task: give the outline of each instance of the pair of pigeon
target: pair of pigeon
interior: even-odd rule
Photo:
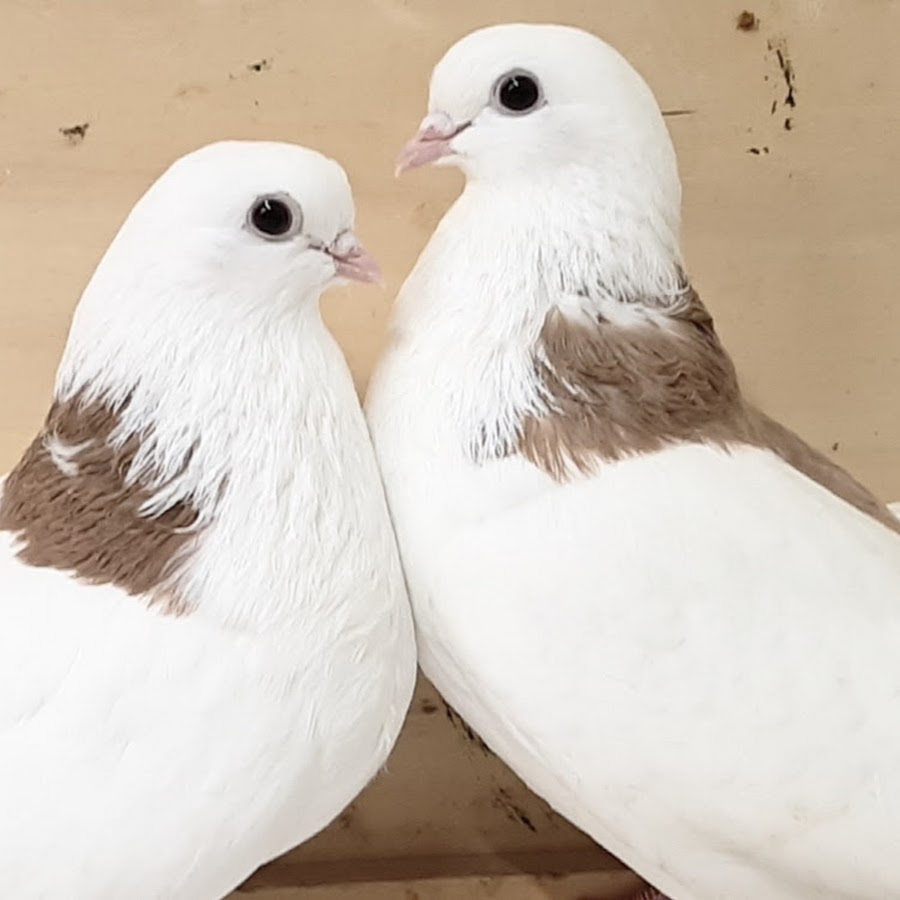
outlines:
[[[886,900],[900,896],[900,530],[891,512],[851,477],[746,401],[710,317],[686,275],[679,249],[680,187],[674,152],[653,93],[621,56],[590,33],[562,26],[502,25],[472,33],[449,50],[432,75],[428,115],[398,166],[459,165],[468,183],[425,249],[396,302],[390,339],[361,413],[346,365],[317,310],[321,291],[341,279],[378,280],[378,270],[353,233],[354,205],[343,169],[313,151],[285,144],[224,142],[178,160],[135,206],[89,283],[76,310],[46,424],[4,483],[0,510],[0,867],[4,896],[24,900],[218,900],[256,869],[324,828],[378,772],[394,744],[410,702],[417,662],[448,700],[537,793],[674,900]]]

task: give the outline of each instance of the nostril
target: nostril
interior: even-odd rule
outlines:
[[[349,229],[340,233],[331,244],[329,251],[333,256],[342,257],[346,257],[354,253],[359,251],[360,245],[358,240],[353,232]]]
[[[444,124],[431,124],[425,127],[419,134],[419,140],[426,141],[438,141],[449,140],[456,136],[468,127],[471,123],[467,122],[457,126],[452,123]]]

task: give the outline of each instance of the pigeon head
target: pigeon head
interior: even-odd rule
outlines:
[[[613,165],[622,158],[651,151],[662,157],[672,152],[662,115],[647,84],[618,52],[593,35],[575,28],[556,25],[507,24],[474,31],[452,46],[436,66],[431,77],[428,112],[416,137],[406,147],[397,165],[400,170],[431,163],[460,166],[469,176],[501,177],[505,174],[529,174],[536,167],[556,167],[570,164]]]
[[[271,142],[225,141],[206,146],[177,160],[152,186],[133,209],[101,267],[117,261],[110,257],[124,256],[129,266],[143,266],[149,271],[160,271],[183,257],[216,284],[253,285],[252,295],[262,300],[268,292],[293,294],[295,300],[336,280],[376,281],[380,276],[373,259],[366,254],[353,233],[354,205],[346,174],[337,163],[306,147]]]
[[[203,347],[222,346],[236,334],[259,334],[312,310],[318,316],[317,302],[325,287],[348,280],[379,281],[378,267],[354,235],[354,203],[346,174],[336,162],[302,146],[270,142],[228,141],[211,144],[180,158],[150,187],[129,214],[84,291],[74,317],[62,369],[63,381],[72,384],[94,379],[128,381],[135,372],[144,375],[192,364]]]

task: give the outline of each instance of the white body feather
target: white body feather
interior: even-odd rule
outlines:
[[[284,279],[284,296],[265,295],[262,278],[281,276],[264,257],[304,251],[255,245],[238,228],[234,239],[250,259],[263,255],[259,273],[248,271],[249,294],[259,311],[189,275],[189,269],[151,273],[152,297],[133,270],[133,243],[149,245],[137,224],[119,234],[80,303],[56,388],[61,397],[93,384],[124,390],[140,376],[122,431],[154,424],[142,461],[161,478],[154,504],[163,507],[185,496],[217,504],[191,550],[181,583],[192,610],[185,616],[169,616],[112,586],[85,586],[59,570],[28,567],[17,558],[9,533],[0,533],[0,871],[4,897],[30,900],[218,900],[264,863],[311,837],[336,817],[382,767],[402,725],[413,690],[416,664],[411,615],[375,458],[347,365],[319,316],[317,294],[296,297],[296,280]],[[283,154],[282,185],[299,169],[296,147]],[[273,159],[251,170],[280,184]],[[67,448],[53,447],[63,472]],[[181,340],[172,334],[181,315]]]
[[[900,895],[900,538],[763,449],[741,448],[729,455],[705,446],[687,445],[605,466],[594,476],[559,485],[519,457],[475,463],[467,452],[474,434],[483,434],[489,451],[513,437],[517,415],[541,403],[528,355],[541,321],[554,305],[574,315],[581,300],[559,283],[559,269],[539,261],[557,254],[574,283],[592,271],[621,272],[623,249],[654,244],[575,198],[590,193],[564,181],[537,206],[524,183],[504,194],[474,181],[448,213],[398,297],[394,339],[371,384],[367,409],[411,591],[422,668],[447,699],[536,792],[675,900],[886,900]],[[568,222],[595,248],[582,255]],[[603,233],[621,236],[604,258]],[[651,291],[654,268],[642,265]]]

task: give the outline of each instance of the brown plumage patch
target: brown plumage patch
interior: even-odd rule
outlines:
[[[749,436],[734,367],[720,346],[709,316],[693,292],[663,326],[652,321],[624,327],[605,320],[575,323],[556,310],[549,313],[540,335],[541,353],[536,356],[536,370],[552,409],[550,415],[528,416],[521,423],[520,453],[557,479],[563,478],[571,464],[584,473],[592,469],[597,461],[610,462],[631,455],[655,451],[675,442],[712,442],[723,444]]]
[[[770,448],[796,469],[846,501],[896,531],[900,532],[900,523],[887,506],[848,473],[822,453],[812,447],[796,434],[759,411],[754,410],[757,444]]]
[[[140,507],[152,494],[140,483],[126,483],[126,476],[141,444],[141,437],[133,436],[118,450],[110,445],[110,438],[119,422],[119,413],[100,401],[84,404],[77,398],[53,403],[43,428],[5,482],[0,500],[0,529],[16,533],[22,545],[18,556],[29,565],[62,569],[91,584],[112,584],[133,595],[145,595],[166,614],[184,614],[189,607],[171,583],[173,565],[195,533],[197,510],[183,502],[153,517],[140,514]],[[62,448],[61,465],[55,461],[50,448]]]
[[[546,318],[535,355],[535,367],[551,411],[522,418],[516,451],[557,480],[565,480],[573,469],[586,474],[598,464],[658,450],[679,443],[706,443],[724,447],[741,443],[770,448],[797,470],[899,533],[900,524],[887,507],[842,469],[796,435],[743,401],[733,363],[716,336],[713,321],[694,290],[686,286],[683,297],[672,303],[647,304],[658,316],[625,327],[601,318],[588,322],[571,320],[555,309]]]

